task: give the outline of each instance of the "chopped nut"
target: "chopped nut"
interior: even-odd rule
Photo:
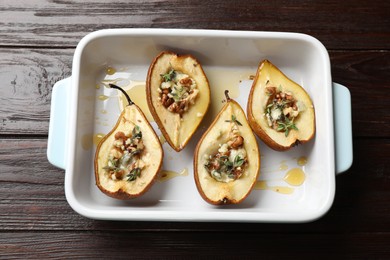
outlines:
[[[179,107],[177,103],[175,102],[171,104],[168,108],[168,110],[171,112],[175,112],[176,114],[179,110]]]
[[[192,81],[189,77],[185,77],[187,78],[184,78],[179,81],[180,83],[181,84],[186,87],[190,87],[192,83]]]
[[[172,102],[173,104],[174,102],[175,101],[166,94],[162,94],[161,99],[161,101],[164,107],[168,107],[171,106]]]
[[[162,82],[159,88],[160,90],[159,100],[161,101],[161,104],[171,112],[180,114],[180,117],[186,111],[188,110],[189,106],[194,104],[196,95],[200,91],[196,87],[196,82],[190,77],[186,74],[177,71],[173,71],[175,76],[174,78],[169,78],[169,81]],[[163,77],[166,75],[161,75],[165,81],[166,79]]]
[[[122,179],[123,177],[124,171],[122,170],[118,171],[116,171],[114,172],[115,178],[116,179]]]
[[[241,146],[242,146],[244,139],[242,136],[238,135],[239,136],[236,136],[230,146],[234,149],[236,149],[240,147]]]
[[[270,86],[268,87],[266,87],[266,93],[269,95],[274,95],[276,91],[276,87]]]
[[[116,140],[121,139],[125,139],[126,137],[124,133],[120,131],[119,131],[115,134],[115,138]]]

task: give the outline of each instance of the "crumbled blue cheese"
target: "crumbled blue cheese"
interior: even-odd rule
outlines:
[[[162,82],[161,87],[161,89],[167,89],[171,87],[172,85],[172,81],[168,81],[166,82]]]
[[[118,140],[117,139],[114,143],[114,145],[115,147],[120,148],[122,145],[123,144],[122,141]]]
[[[229,149],[229,145],[226,143],[221,145],[220,144],[220,148],[218,150],[219,153],[223,154],[227,152],[228,152]]]
[[[238,156],[241,158],[246,158],[246,156],[247,154],[245,149],[244,148],[241,148],[237,149],[231,149],[230,152],[229,159],[230,161],[234,161],[235,157]]]
[[[277,120],[280,119],[281,115],[282,115],[282,111],[278,108],[274,108],[276,109],[272,109],[271,112],[271,117],[273,120]]]
[[[225,173],[221,173],[215,170],[214,169],[211,173],[212,177],[218,181],[227,183],[232,181],[235,180],[231,178]]]

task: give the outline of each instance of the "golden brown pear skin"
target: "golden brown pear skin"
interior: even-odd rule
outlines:
[[[313,104],[307,92],[299,85],[290,79],[268,60],[264,60],[259,65],[249,96],[247,106],[247,115],[249,123],[255,133],[266,145],[275,150],[280,151],[284,151],[289,149],[298,144],[302,144],[307,142],[313,138],[315,134],[315,112]],[[265,113],[269,98],[266,93],[266,86],[274,86],[278,89],[281,88],[283,92],[291,93],[296,100],[300,111],[298,115],[293,121],[297,129],[289,129],[287,137],[285,132],[276,130],[268,125]]]
[[[156,178],[161,168],[163,160],[163,150],[160,142],[152,127],[147,120],[141,109],[134,103],[129,101],[130,104],[122,111],[115,126],[99,143],[96,150],[94,164],[96,185],[103,193],[113,198],[124,200],[135,198],[140,196],[149,190]],[[128,128],[134,127],[136,124],[142,131],[142,137],[144,146],[144,150],[139,157],[144,161],[145,165],[141,171],[140,176],[133,181],[129,181],[125,179],[113,180],[108,173],[103,167],[107,166],[108,162],[108,157],[112,148],[113,142],[115,142],[115,135],[120,132],[132,131]]]
[[[181,55],[168,51],[163,51],[153,60],[149,68],[146,83],[146,93],[148,106],[152,115],[168,144],[177,152],[181,151],[187,144],[199,126],[209,107],[210,101],[210,89],[208,80],[199,61],[191,55]],[[163,81],[162,75],[167,73],[171,69],[187,74],[196,81],[197,87],[199,91],[194,104],[190,105],[187,111],[181,114],[173,113],[161,104],[161,98],[158,89]]]
[[[251,192],[258,178],[260,169],[260,151],[255,137],[247,121],[243,110],[237,102],[227,97],[227,102],[218,114],[213,122],[201,138],[196,147],[194,158],[194,177],[197,189],[204,200],[209,203],[214,205],[235,204],[241,203]],[[221,143],[225,143],[230,139],[229,134],[234,124],[239,128],[239,133],[243,138],[242,148],[245,149],[247,156],[247,163],[242,174],[239,178],[229,182],[221,182],[212,177],[210,173],[205,168],[208,156],[218,151]],[[232,119],[239,122],[234,123]]]

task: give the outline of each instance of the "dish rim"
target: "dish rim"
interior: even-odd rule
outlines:
[[[137,28],[135,29],[107,29],[93,32],[85,36],[79,43],[76,48],[73,60],[72,69],[72,85],[75,90],[71,91],[70,99],[69,134],[69,138],[67,150],[67,155],[65,179],[65,194],[69,204],[79,214],[92,219],[113,220],[136,220],[159,221],[183,221],[238,222],[305,222],[312,221],[321,217],[328,212],[333,203],[335,194],[335,178],[330,178],[329,189],[329,195],[326,200],[320,208],[314,212],[310,210],[310,213],[290,214],[288,219],[284,218],[277,214],[261,212],[226,212],[215,219],[215,212],[181,212],[178,217],[175,211],[168,211],[158,210],[158,214],[150,214],[151,210],[141,210],[133,211],[131,217],[125,217],[102,210],[96,210],[80,202],[76,196],[73,189],[73,182],[75,162],[76,136],[78,109],[79,94],[78,87],[78,80],[80,76],[80,66],[82,53],[85,47],[91,42],[101,37],[124,36],[173,36],[212,37],[251,38],[258,39],[263,38],[282,39],[296,39],[312,43],[322,56],[322,61],[325,62],[324,66],[328,71],[329,78],[324,85],[329,85],[330,90],[326,92],[330,101],[330,110],[326,115],[332,119],[328,120],[331,124],[330,129],[333,129],[333,102],[331,84],[330,62],[327,50],[322,43],[315,38],[306,34],[289,32],[265,32],[243,31],[219,30],[177,29],[155,29]],[[335,170],[334,149],[334,132],[331,130],[328,142],[329,147],[330,169]]]

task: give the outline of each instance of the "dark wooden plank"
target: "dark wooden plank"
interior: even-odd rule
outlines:
[[[64,179],[64,171],[55,168],[46,161],[46,140],[36,139],[6,139],[0,141],[0,232],[25,230],[38,231],[63,230],[108,231],[158,232],[163,231],[190,231],[195,233],[208,231],[223,232],[242,232],[283,233],[294,232],[325,233],[374,232],[390,232],[390,211],[388,206],[390,171],[389,153],[390,149],[390,139],[375,140],[357,139],[354,144],[354,163],[352,167],[347,173],[337,177],[336,197],[331,210],[322,218],[312,223],[300,224],[262,224],[240,223],[234,224],[222,223],[121,222],[101,221],[90,220],[79,215],[72,210],[65,199],[63,183]]]
[[[0,258],[9,259],[22,259],[26,258],[43,259],[78,259],[85,258],[98,259],[107,258],[114,259],[118,258],[131,259],[187,259],[198,258],[215,259],[260,259],[264,256],[268,259],[285,259],[289,258],[310,259],[327,259],[332,258],[341,259],[385,259],[390,257],[390,251],[388,244],[390,233],[376,233],[364,234],[358,233],[336,234],[313,234],[297,233],[292,239],[290,234],[272,234],[239,232],[228,234],[221,232],[206,232],[202,233],[182,232],[162,232],[150,234],[135,232],[77,232],[73,233],[63,232],[31,232],[9,233],[5,232],[0,238]]]
[[[27,134],[42,135],[47,135],[49,122],[51,94],[51,89],[55,82],[70,75],[72,59],[74,49],[59,50],[55,49],[26,49],[0,48],[0,80],[2,84],[0,91],[0,134],[7,135],[23,135]],[[386,51],[330,51],[333,80],[347,86],[352,93],[353,127],[354,136],[369,136],[390,137],[390,101],[390,91],[390,52]]]
[[[0,49],[0,81],[2,82],[0,90],[0,133],[13,135],[18,134],[42,134],[47,135],[50,111],[51,90],[54,83],[66,77],[70,76],[73,51],[72,49],[59,50],[41,49]]]
[[[339,83],[343,84],[348,87],[351,93],[352,103],[352,112],[353,132],[354,136],[364,136],[389,137],[390,131],[390,104],[390,52],[386,51],[370,52],[342,52],[332,51],[330,54],[333,81]]]
[[[332,0],[312,2],[308,0],[302,1],[288,1],[284,0],[264,1],[242,1],[238,4],[234,0],[204,1],[180,1],[176,0],[166,1],[136,1],[116,2],[91,0],[63,1],[49,1],[45,0],[33,1],[21,1],[3,0],[0,4],[0,46],[75,46],[83,36],[92,31],[108,28],[131,28],[135,27],[158,28],[190,28],[271,31],[288,31],[306,33],[318,38],[328,49],[390,49],[390,20],[388,14],[390,10],[390,2],[378,0],[368,1],[360,1],[348,0],[344,1]]]

